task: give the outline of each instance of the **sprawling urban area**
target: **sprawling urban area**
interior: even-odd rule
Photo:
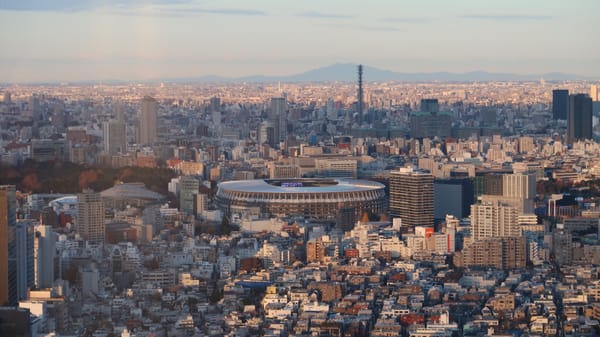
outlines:
[[[136,83],[6,85],[0,88],[0,303],[0,336],[36,337],[304,336],[308,337],[361,336],[448,337],[471,336],[600,336],[600,81],[443,82],[372,82],[358,65],[356,82],[208,83],[145,82]]]

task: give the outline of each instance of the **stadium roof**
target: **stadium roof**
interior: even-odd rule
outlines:
[[[384,185],[372,181],[353,179],[318,179],[284,179],[266,180],[262,179],[230,181],[220,183],[218,188],[228,191],[259,193],[316,193],[339,192],[354,192],[383,189]],[[272,184],[276,182],[279,184]]]
[[[156,200],[160,200],[164,199],[164,196],[160,194],[150,190],[144,187],[143,185],[134,183],[130,184],[126,183],[122,183],[105,190],[100,193],[103,198],[122,199],[135,199]]]

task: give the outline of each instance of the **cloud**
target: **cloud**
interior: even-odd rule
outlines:
[[[121,8],[132,8],[150,5],[166,5],[188,3],[192,0],[173,0],[175,1],[162,0],[78,0],[0,0],[0,10],[27,11],[65,11],[67,12],[92,10],[98,8],[114,7]]]
[[[225,15],[263,16],[267,14],[263,11],[251,9],[235,8],[205,8],[188,6],[197,2],[193,0],[0,0],[0,10],[23,11],[42,11],[73,12],[88,11],[100,9],[107,10],[112,13],[121,15],[144,16],[179,16],[196,13],[202,14]]]
[[[176,11],[181,12],[189,12],[207,14],[230,15],[235,15],[258,16],[265,16],[268,14],[265,12],[260,10],[233,8],[208,9],[204,8],[193,8],[187,9],[181,8]]]
[[[353,18],[353,16],[338,14],[326,13],[314,11],[308,11],[300,13],[299,12],[298,16],[312,18],[316,18],[335,19],[349,19]]]
[[[537,21],[550,20],[555,18],[552,16],[538,15],[464,15],[460,18],[480,20],[499,21]]]
[[[327,26],[335,28],[348,29],[360,30],[367,31],[375,31],[394,32],[401,31],[403,30],[396,27],[384,25],[375,25],[353,24],[328,24]]]
[[[426,23],[432,21],[432,19],[431,18],[423,17],[388,17],[383,19],[383,21],[393,23]]]

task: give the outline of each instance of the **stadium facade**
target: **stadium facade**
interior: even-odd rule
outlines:
[[[354,209],[357,216],[365,212],[380,214],[384,212],[385,202],[385,194],[384,185],[372,181],[352,179],[266,179],[231,181],[219,183],[216,198],[219,207],[228,217],[236,216],[244,217],[251,216],[260,217],[301,216],[321,220],[335,220],[340,209]]]

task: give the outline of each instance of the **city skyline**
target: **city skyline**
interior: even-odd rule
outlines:
[[[92,80],[138,80],[215,75],[227,77],[288,75],[335,63],[361,63],[396,72],[456,72],[483,71],[522,74],[558,72],[589,76],[600,76],[595,65],[600,63],[600,47],[594,45],[593,14],[600,4],[592,1],[562,2],[558,1],[506,2],[482,3],[474,1],[451,2],[428,1],[415,4],[374,2],[368,8],[349,2],[331,1],[316,8],[316,2],[286,3],[263,1],[249,3],[237,1],[215,2],[184,0],[172,2],[157,0],[134,1],[57,1],[50,3],[31,0],[15,2],[0,1],[0,39],[5,43],[0,52],[0,71],[3,75],[2,82],[69,81]]]

